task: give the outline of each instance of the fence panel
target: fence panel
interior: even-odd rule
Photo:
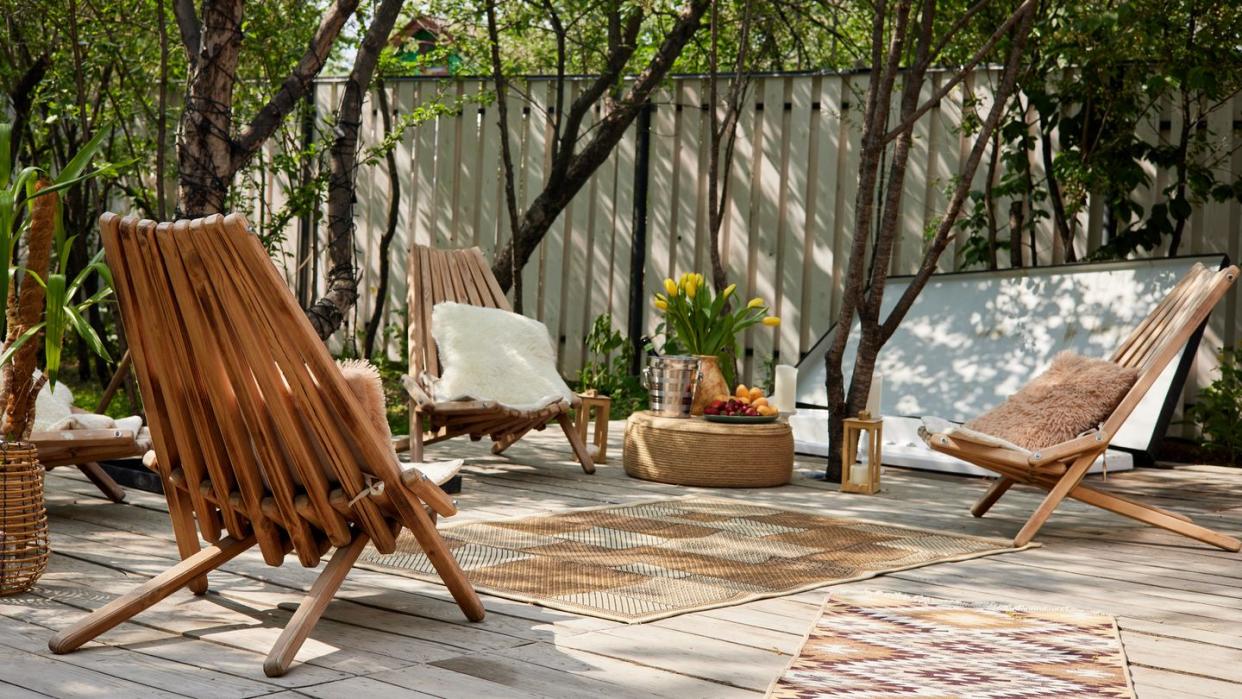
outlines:
[[[745,337],[743,381],[761,381],[773,356],[792,363],[828,328],[838,308],[852,238],[863,105],[869,77],[863,74],[761,76],[752,79],[740,119],[720,237],[722,261],[741,301],[761,295],[784,319],[780,329],[756,328]],[[404,322],[406,256],[411,242],[444,246],[479,245],[490,258],[507,243],[511,230],[505,206],[496,105],[479,97],[489,92],[485,81],[390,80],[387,87],[393,123],[421,105],[446,100],[461,107],[409,129],[396,142],[396,174],[400,185],[398,235],[393,245],[385,324],[400,326]],[[544,321],[557,340],[561,371],[572,376],[585,360],[585,336],[597,314],[611,314],[614,327],[627,328],[630,301],[636,137],[634,125],[557,221],[522,272],[524,313]],[[641,331],[653,334],[659,321],[648,300],[666,277],[694,271],[710,276],[707,169],[711,122],[704,78],[675,78],[653,98]],[[901,229],[891,272],[904,275],[916,270],[926,245],[925,233],[943,217],[954,175],[969,154],[971,137],[961,129],[965,113],[983,114],[990,105],[996,72],[981,69],[916,123],[899,218]],[[556,86],[553,80],[531,77],[509,93],[509,133],[516,170],[519,214],[541,190],[551,164]],[[391,194],[386,161],[360,167],[356,218],[361,300],[342,341],[364,326],[376,302],[379,240],[384,233]],[[1236,200],[1197,206],[1187,226],[1180,253],[1224,252],[1239,259],[1242,208]],[[329,264],[323,215],[316,218],[315,240],[301,242],[296,218],[287,225],[280,266],[293,284],[300,265],[309,268],[313,296],[322,290],[322,274]],[[1242,96],[1207,116],[1207,128],[1226,155],[1211,165],[1224,181],[1242,176]],[[1215,349],[1238,342],[1242,308],[1235,290],[1212,320],[1195,376],[1200,383],[1209,380]],[[1105,234],[1104,210],[1099,198],[1092,197],[1073,220],[1078,255],[1100,244]],[[1025,263],[1060,263],[1066,254],[1050,219],[1023,241]],[[259,191],[242,198],[266,226],[287,195],[288,183],[278,178],[252,179]],[[1168,103],[1138,127],[1143,137],[1169,143],[1180,126],[1180,109]],[[1134,198],[1148,211],[1176,174],[1148,168],[1149,185],[1135,189]],[[340,81],[319,82],[315,97],[321,128],[339,100]],[[957,230],[938,267],[942,272],[960,269],[967,233]],[[364,112],[363,149],[384,137],[375,98]],[[1009,201],[993,202],[1002,240],[1008,240]],[[1045,174],[1041,142],[1028,157],[1034,179]],[[934,72],[920,93],[929,97],[949,76]],[[567,104],[585,85],[577,78],[565,88]],[[973,184],[980,189],[987,178],[988,151]],[[603,104],[587,120],[586,129],[602,117]],[[400,355],[399,342],[385,344],[391,356]],[[1000,252],[1000,267],[1008,266],[1009,254]],[[311,253],[299,260],[299,247]]]

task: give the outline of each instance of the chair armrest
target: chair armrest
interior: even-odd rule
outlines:
[[[1028,457],[1028,462],[1033,466],[1040,466],[1067,460],[1094,451],[1100,451],[1107,448],[1110,441],[1110,436],[1106,431],[1097,429],[1061,443],[1036,451]]]
[[[406,391],[415,402],[420,405],[425,405],[435,403],[431,397],[423,388],[415,378],[408,375],[402,375],[401,379],[402,384]]]

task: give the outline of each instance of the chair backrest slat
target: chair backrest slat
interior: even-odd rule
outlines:
[[[1213,308],[1240,276],[1238,267],[1232,266],[1213,272],[1197,264],[1187,275],[1136,329],[1111,359],[1120,365],[1139,369],[1139,375],[1136,382],[1104,424],[1104,431],[1111,435],[1115,434],[1171,361],[1178,356],[1199,327],[1206,322]]]
[[[449,301],[509,311],[511,307],[480,250],[476,248],[456,249],[435,249],[420,245],[412,245],[410,254],[408,299],[409,305],[409,345],[411,374],[417,376],[424,371],[432,375],[438,375],[440,371],[438,353],[431,330],[431,316],[433,307],[438,303]]]
[[[278,563],[291,545],[302,565],[314,566],[330,545],[344,546],[361,527],[381,552],[395,550],[394,516],[423,532],[430,525],[416,496],[404,486],[391,448],[368,421],[333,360],[261,246],[240,216],[214,216],[170,225],[106,215],[101,221],[105,250],[116,279],[117,293],[162,470],[183,480],[204,538],[219,540],[222,526],[239,539],[253,530],[268,563]],[[367,489],[370,477],[385,482],[386,502],[398,511],[387,516],[371,498],[352,498]],[[343,494],[354,501],[348,508],[331,502]]]

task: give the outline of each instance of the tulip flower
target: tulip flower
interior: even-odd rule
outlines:
[[[722,298],[727,298],[733,293],[736,288],[736,284],[731,284],[726,287],[722,293]]]
[[[687,280],[685,286],[685,293],[688,298],[692,299],[696,296],[698,285],[698,280],[693,276]]]
[[[679,289],[677,284],[670,278],[666,278],[664,281],[664,287],[670,297],[678,294]]]
[[[762,299],[758,297],[754,297],[756,298],[751,299],[747,305],[747,308],[753,309],[762,307],[765,305]]]
[[[780,318],[775,316],[770,316],[763,318],[761,322],[766,326],[772,327],[776,327],[780,325]]]
[[[663,311],[667,311],[668,307],[667,301],[659,298],[657,298],[653,301],[653,305],[659,310],[663,312]]]

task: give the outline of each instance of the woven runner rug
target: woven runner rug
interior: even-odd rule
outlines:
[[[812,697],[863,699],[897,699],[907,697],[970,697],[974,699],[1110,698],[1133,697],[1126,660],[1113,617],[1073,610],[1016,610],[881,593],[851,592],[830,594],[822,613],[786,672],[773,683],[768,696],[779,699],[806,699]]]
[[[730,499],[694,496],[576,510],[555,514],[443,527],[440,532],[470,581],[481,592],[556,609],[628,623],[637,623],[796,592],[835,583],[864,579],[887,572],[1017,550],[1009,542],[779,509]],[[403,532],[396,552],[385,556],[369,548],[359,562],[369,568],[439,582],[433,568],[409,532]]]

